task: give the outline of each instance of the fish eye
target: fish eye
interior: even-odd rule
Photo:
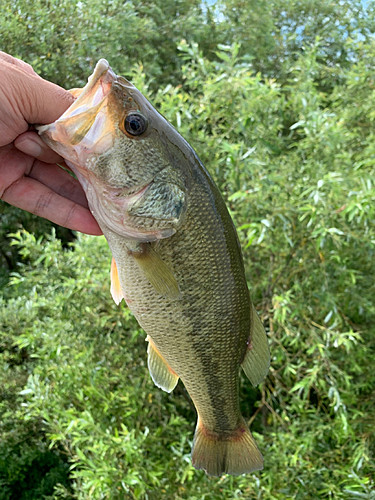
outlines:
[[[124,126],[127,133],[133,136],[138,136],[142,134],[146,131],[147,127],[147,120],[141,113],[137,112],[132,112],[127,115],[124,121]]]

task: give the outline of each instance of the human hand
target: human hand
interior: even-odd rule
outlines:
[[[46,124],[51,123],[61,116],[74,100],[71,94],[54,84],[43,79],[36,74],[31,66],[0,51],[0,198],[13,205],[50,220],[60,225],[89,234],[98,235],[102,232],[88,208],[86,197],[79,182],[66,171],[58,166],[56,162],[63,163],[63,159],[49,148],[32,128],[32,124]]]

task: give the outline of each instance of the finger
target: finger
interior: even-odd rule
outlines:
[[[15,64],[13,65],[17,66],[26,72],[30,74],[38,76],[37,74],[32,67],[32,66],[25,62],[6,53],[2,51],[0,51],[0,59],[10,64]]]
[[[19,150],[28,155],[47,163],[57,163],[63,161],[62,157],[49,148],[44,141],[40,138],[36,132],[31,131],[27,131],[19,136],[14,142],[15,147]]]
[[[37,160],[34,163],[27,177],[33,178],[51,189],[59,195],[83,206],[83,207],[88,208],[87,198],[78,180],[73,177],[68,172],[56,165],[43,163]]]
[[[83,190],[79,182],[66,171],[55,164],[47,164],[33,158],[16,149],[13,145],[0,148],[0,199],[7,188],[21,178],[25,176],[31,177],[55,191],[59,195],[78,203],[87,208],[87,200]],[[61,165],[66,165],[63,161]]]
[[[47,219],[59,225],[75,230],[92,235],[100,235],[102,233],[97,223],[88,209],[78,204],[59,195],[45,185],[40,183],[36,180],[28,177],[23,177],[9,186],[3,193],[3,200],[13,205]]]
[[[74,98],[71,94],[62,88],[52,83],[41,78],[35,74],[30,74],[17,65],[8,62],[4,60],[1,64],[1,70],[3,78],[7,82],[9,98],[13,103],[13,107],[17,106],[25,121],[32,124],[48,124],[57,120],[73,102]]]

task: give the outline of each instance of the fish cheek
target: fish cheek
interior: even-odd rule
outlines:
[[[115,139],[113,148],[104,154],[96,156],[91,169],[98,178],[112,187],[129,189],[136,191],[153,181],[160,171],[169,166],[168,157],[163,152],[160,147],[159,141],[157,137],[149,137],[144,141],[130,139],[120,132]]]

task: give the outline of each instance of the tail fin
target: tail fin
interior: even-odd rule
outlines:
[[[192,460],[193,466],[197,469],[204,469],[208,475],[216,476],[220,476],[225,473],[234,475],[238,475],[263,469],[263,458],[247,425],[244,419],[241,417],[238,428],[230,434],[219,434],[204,427],[199,419],[195,433],[192,451]]]

